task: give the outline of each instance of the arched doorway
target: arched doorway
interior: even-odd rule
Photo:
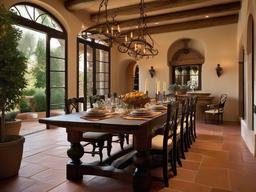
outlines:
[[[67,42],[66,44],[67,34],[65,29],[62,25],[53,15],[43,8],[31,3],[19,3],[10,7],[10,11],[14,14],[15,19],[17,22],[16,27],[22,31],[22,38],[19,44],[20,50],[25,54],[28,59],[28,80],[29,84],[24,93],[24,97],[28,96],[33,99],[32,106],[30,110],[38,113],[40,117],[45,116],[50,117],[48,116],[63,114],[65,107],[65,100],[67,97]]]
[[[242,46],[240,46],[239,51],[239,116],[243,119],[247,118],[245,116],[246,105],[245,102],[245,84],[245,74],[244,57],[244,47]]]
[[[127,88],[126,92],[134,91],[135,90],[139,90],[139,64],[138,66],[137,61],[133,60],[129,60],[125,62],[128,63],[127,68],[127,72],[126,70],[127,78],[126,76],[127,82]]]
[[[256,120],[256,116],[254,112],[255,112],[256,106],[256,100],[255,96],[256,96],[255,92],[256,90],[255,86],[256,86],[255,80],[256,74],[255,69],[256,69],[254,61],[254,43],[255,45],[254,38],[254,20],[252,15],[249,15],[247,29],[247,60],[248,68],[252,70],[251,71],[249,77],[249,81],[251,81],[249,84],[248,90],[252,89],[251,94],[249,91],[248,96],[248,109],[249,115],[248,119],[249,123],[251,118],[251,127],[253,131],[255,126]]]

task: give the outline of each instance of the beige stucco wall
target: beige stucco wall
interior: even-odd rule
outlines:
[[[245,88],[245,95],[246,107],[245,105],[246,111],[245,110],[246,118],[241,120],[241,134],[250,151],[255,155],[256,153],[256,145],[255,141],[256,127],[256,119],[254,114],[254,132],[252,129],[252,107],[250,107],[254,104],[251,102],[252,94],[252,74],[251,76],[252,67],[249,62],[249,56],[247,50],[247,30],[248,18],[250,14],[253,16],[254,22],[254,37],[256,37],[256,4],[256,0],[243,0],[242,2],[242,6],[239,17],[238,27],[238,31],[237,40],[238,48],[244,47],[245,53],[244,61],[245,69],[245,80],[244,84]],[[256,38],[254,40],[254,48],[255,46],[254,55],[254,66],[256,63]],[[256,83],[254,80],[254,85],[255,87]],[[239,52],[239,50],[236,51]],[[255,91],[256,93],[256,88]]]
[[[237,43],[237,24],[213,27],[175,32],[152,35],[153,38],[159,51],[158,55],[151,59],[144,59],[138,61],[140,68],[140,90],[144,91],[144,83],[146,78],[150,83],[150,88],[149,92],[153,97],[154,93],[156,80],[169,83],[168,52],[169,47],[177,40],[184,38],[189,38],[195,40],[195,44],[194,47],[198,47],[199,51],[205,55],[205,62],[202,68],[202,92],[209,92],[214,96],[219,97],[220,94],[224,93],[228,94],[228,100],[225,109],[224,119],[228,121],[238,121],[238,68]],[[113,87],[112,91],[115,91],[121,93],[125,92],[126,79],[119,77],[125,77],[125,73],[126,65],[124,61],[130,58],[125,54],[120,54],[116,49],[112,49],[112,68],[114,68],[113,72],[112,83]],[[224,68],[224,74],[219,78],[217,77],[215,69],[218,62]],[[156,76],[152,79],[147,71],[152,65],[156,70]]]

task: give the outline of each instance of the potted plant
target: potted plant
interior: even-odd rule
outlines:
[[[5,117],[5,121],[6,135],[19,135],[20,130],[21,126],[21,122],[23,122],[19,119],[16,119],[17,115],[18,112],[14,111],[12,112],[10,112],[6,113]]]
[[[12,26],[14,23],[11,17],[10,12],[5,9],[3,5],[0,5],[0,101],[1,119],[0,142],[0,179],[7,178],[11,176],[17,175],[19,170],[23,151],[24,137],[17,135],[6,135],[6,122],[5,120],[6,112],[12,110],[16,107],[20,100],[22,96],[22,91],[26,85],[26,81],[24,76],[26,71],[26,59],[22,53],[18,49],[18,42],[21,37],[21,31],[20,31]]]

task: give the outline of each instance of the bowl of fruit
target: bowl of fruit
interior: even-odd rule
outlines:
[[[129,92],[129,93],[122,95],[121,96],[122,101],[128,105],[129,106],[135,108],[143,108],[146,103],[150,102],[150,99],[147,94],[145,94],[142,92]]]

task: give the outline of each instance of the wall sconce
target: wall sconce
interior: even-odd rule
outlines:
[[[153,66],[151,66],[151,69],[150,67],[149,71],[151,78],[153,78],[156,72]]]
[[[223,73],[224,72],[222,67],[219,65],[221,64],[217,64],[216,71],[217,76],[220,77]]]

